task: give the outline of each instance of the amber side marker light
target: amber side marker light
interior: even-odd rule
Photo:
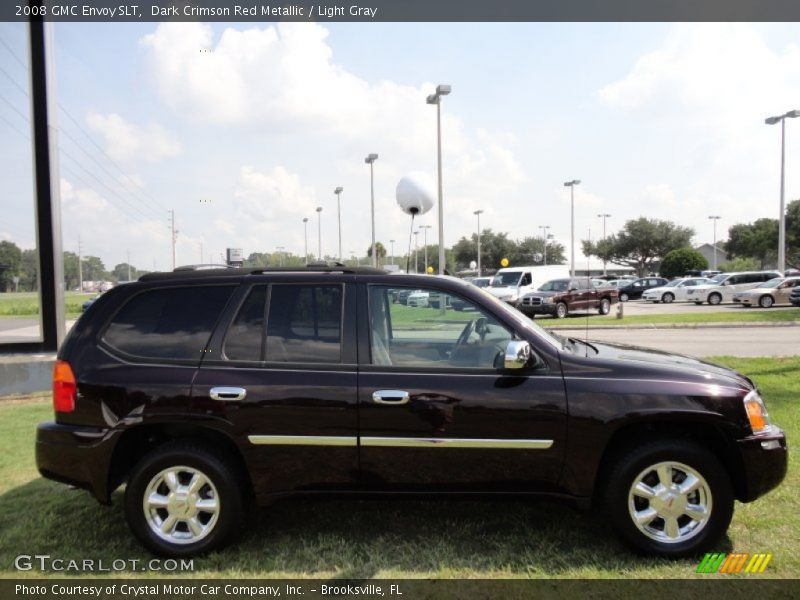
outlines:
[[[75,408],[76,386],[75,378],[69,363],[65,361],[57,360],[54,365],[53,374],[53,406],[55,411],[63,413],[72,412]]]

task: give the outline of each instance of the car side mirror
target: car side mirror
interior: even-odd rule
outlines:
[[[511,340],[508,344],[505,353],[504,364],[504,368],[509,369],[520,369],[525,367],[530,360],[532,353],[530,345],[526,340]]]

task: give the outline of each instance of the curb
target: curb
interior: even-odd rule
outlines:
[[[762,322],[755,321],[751,322],[688,323],[639,324],[614,326],[602,325],[590,325],[589,330],[647,330],[670,329],[699,329],[732,328],[795,327],[800,326],[800,321],[772,322]],[[575,327],[555,327],[549,328],[556,332],[561,331],[570,331],[585,330],[586,327],[577,326]]]

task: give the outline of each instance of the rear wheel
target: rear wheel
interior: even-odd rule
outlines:
[[[774,299],[769,295],[765,295],[761,297],[760,296],[759,303],[760,307],[765,308],[770,308],[772,307],[774,303]]]
[[[708,299],[708,303],[711,305],[718,305],[720,304],[722,300],[722,296],[718,293],[713,293],[709,295]]]
[[[562,302],[559,302],[556,307],[556,311],[555,314],[556,318],[562,319],[565,318],[568,312],[568,308],[566,304]]]
[[[125,510],[128,523],[134,534],[145,547],[158,555],[173,556],[186,556],[200,554],[228,543],[240,532],[245,506],[241,483],[234,462],[209,451],[203,446],[185,442],[172,442],[153,450],[138,463],[131,474],[125,493]]]
[[[610,310],[611,304],[610,300],[606,298],[601,299],[598,311],[600,315],[605,315],[609,314]]]
[[[621,293],[619,296],[620,303],[621,302],[627,302],[629,299],[629,297],[627,293]]]
[[[670,292],[665,292],[662,297],[662,301],[665,303],[671,303],[673,302],[675,298],[674,294]]]
[[[726,532],[733,514],[734,498],[731,482],[725,469],[711,452],[702,446],[688,440],[659,440],[633,448],[614,466],[606,483],[604,495],[605,507],[617,532],[624,542],[639,552],[672,557],[688,556],[698,553],[712,545]]]

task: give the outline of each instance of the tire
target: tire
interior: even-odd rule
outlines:
[[[601,299],[598,311],[600,315],[606,315],[610,313],[611,303],[608,298]]]
[[[672,303],[675,299],[675,296],[671,292],[667,292],[663,294],[662,298],[662,302],[666,304]]]
[[[722,300],[722,296],[718,293],[713,293],[708,296],[708,303],[711,305],[715,305],[715,306],[720,304]]]
[[[568,309],[567,305],[563,302],[559,302],[556,306],[556,311],[554,315],[557,318],[562,319],[566,317],[568,313]]]
[[[716,456],[704,447],[688,440],[676,439],[661,439],[630,448],[611,469],[603,493],[604,507],[616,532],[625,543],[639,553],[675,558],[694,555],[713,546],[726,531],[733,515],[734,495],[729,475]],[[691,477],[696,480],[696,487],[686,493],[680,493],[680,486]],[[689,516],[685,510],[686,505],[702,506],[705,513],[697,513],[695,518]],[[672,482],[672,489],[662,485],[665,478]],[[639,525],[633,513],[639,513],[642,520]],[[656,494],[651,500],[646,497],[652,493]],[[637,483],[645,485],[643,490]],[[635,488],[642,491],[634,493]]]
[[[762,308],[771,308],[774,304],[774,298],[769,295],[764,295],[759,298],[759,306]]]
[[[622,302],[627,302],[629,299],[629,297],[627,293],[621,293],[619,296],[619,301]]]
[[[125,493],[125,512],[128,525],[138,540],[150,551],[161,556],[181,557],[198,555],[220,547],[234,540],[241,530],[246,507],[241,477],[235,462],[222,453],[212,453],[204,446],[190,442],[176,441],[160,446],[145,456],[132,470]],[[170,496],[170,507],[149,504],[145,509],[145,499],[154,496]],[[169,533],[156,533],[174,512],[180,515]],[[197,474],[206,478],[195,494],[189,493],[189,484]],[[170,472],[177,475],[178,489],[182,493],[177,499],[167,483],[171,479]],[[203,501],[208,510],[192,505],[194,501]],[[194,521],[195,530],[190,528],[189,521]],[[191,518],[180,519],[184,515]]]

